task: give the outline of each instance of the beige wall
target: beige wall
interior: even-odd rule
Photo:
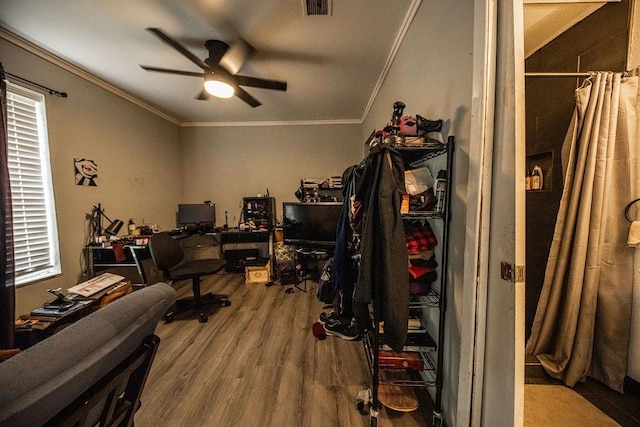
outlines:
[[[229,226],[237,226],[240,219],[242,198],[264,194],[268,191],[275,198],[277,219],[281,219],[283,201],[296,201],[295,192],[303,178],[323,178],[335,175],[341,176],[346,167],[361,161],[363,141],[359,125],[313,125],[299,126],[284,125],[278,126],[215,127],[183,128],[181,132],[182,177],[184,184],[183,202],[198,203],[211,199],[216,205],[217,225],[224,225],[224,212],[228,211]]]
[[[174,224],[173,209],[181,196],[182,186],[179,159],[179,128],[151,113],[7,42],[0,38],[0,59],[6,71],[67,93],[69,98],[46,97],[50,149],[62,267],[62,276],[17,289],[16,314],[24,313],[51,298],[45,289],[61,287],[65,289],[79,282],[85,265],[82,256],[82,249],[88,238],[88,222],[85,218],[95,204],[101,203],[109,218],[127,220],[133,217],[139,224],[143,220],[168,228]],[[76,156],[96,160],[98,167],[98,187],[75,186],[72,161]]]
[[[462,305],[463,263],[467,191],[468,157],[470,138],[473,23],[473,1],[455,0],[444,2],[425,0],[420,9],[394,62],[362,130],[363,141],[373,129],[383,127],[391,117],[393,103],[400,100],[406,104],[405,114],[410,115],[418,114],[429,119],[444,119],[443,136],[454,135],[456,140],[454,158],[452,212],[449,243],[448,292],[448,304],[445,335],[443,407],[446,425],[455,425],[460,346],[460,326]],[[439,225],[435,224],[437,234]]]

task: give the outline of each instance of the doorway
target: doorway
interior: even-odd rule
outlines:
[[[528,53],[525,60],[526,148],[526,169],[530,172],[537,166],[542,169],[542,184],[539,189],[531,189],[526,192],[526,266],[525,317],[525,339],[529,338],[544,279],[546,265],[563,188],[563,174],[561,162],[562,145],[575,107],[574,93],[586,77],[569,74],[598,70],[621,71],[627,69],[627,58],[631,9],[631,0],[623,0],[618,2],[599,5],[586,17],[534,52]],[[608,415],[620,422],[640,416],[636,411],[623,409],[637,406],[637,401],[630,401],[628,396],[619,395],[596,381],[588,380],[585,386],[577,386],[575,390],[583,393],[595,406],[608,407],[608,412],[617,405],[617,409]],[[543,383],[550,380],[535,358],[526,357],[525,374],[527,383]],[[553,73],[557,76],[541,76],[540,73]]]
[[[575,106],[574,92],[583,82],[585,76],[573,76],[569,74],[599,70],[609,70],[620,71],[625,69],[628,43],[629,0],[605,5],[588,16],[530,55],[525,60],[526,147],[526,167],[530,174],[535,166],[541,167],[543,179],[540,190],[528,190],[526,196],[526,231],[528,236],[526,246],[526,281],[525,338],[529,337],[544,277],[546,262],[550,247],[563,188],[563,174],[561,164],[561,149]],[[558,74],[558,77],[540,76],[540,73]]]

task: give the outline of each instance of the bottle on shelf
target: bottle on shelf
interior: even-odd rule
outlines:
[[[128,223],[128,230],[130,235],[132,235],[135,229],[136,229],[136,225],[133,219],[134,218],[131,218]]]
[[[527,191],[531,190],[531,173],[528,169],[526,172],[525,181],[525,190]]]
[[[446,170],[440,170],[438,173],[437,178],[434,185],[435,191],[436,201],[437,199],[436,210],[438,212],[442,212],[444,211],[447,181]]]
[[[401,206],[401,214],[408,214],[410,209],[410,197],[408,194],[404,194],[402,199]]]
[[[535,191],[536,190],[540,190],[542,189],[543,181],[542,170],[539,166],[535,166],[532,173],[531,180],[531,189]]]

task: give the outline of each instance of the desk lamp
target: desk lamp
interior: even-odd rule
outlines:
[[[111,220],[105,215],[100,203],[98,205],[93,207],[95,218],[95,223],[94,223],[96,235],[98,237],[102,235],[102,218],[104,217],[109,223],[108,227],[103,231],[107,234],[112,235],[116,235],[123,225],[123,221],[119,219]]]

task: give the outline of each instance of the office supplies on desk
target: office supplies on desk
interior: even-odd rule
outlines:
[[[51,301],[43,306],[45,308],[52,309],[56,309],[62,312],[67,310],[73,307],[74,303],[71,299],[64,295],[60,292],[61,288],[55,289],[49,289],[46,291],[56,296],[56,300]]]

